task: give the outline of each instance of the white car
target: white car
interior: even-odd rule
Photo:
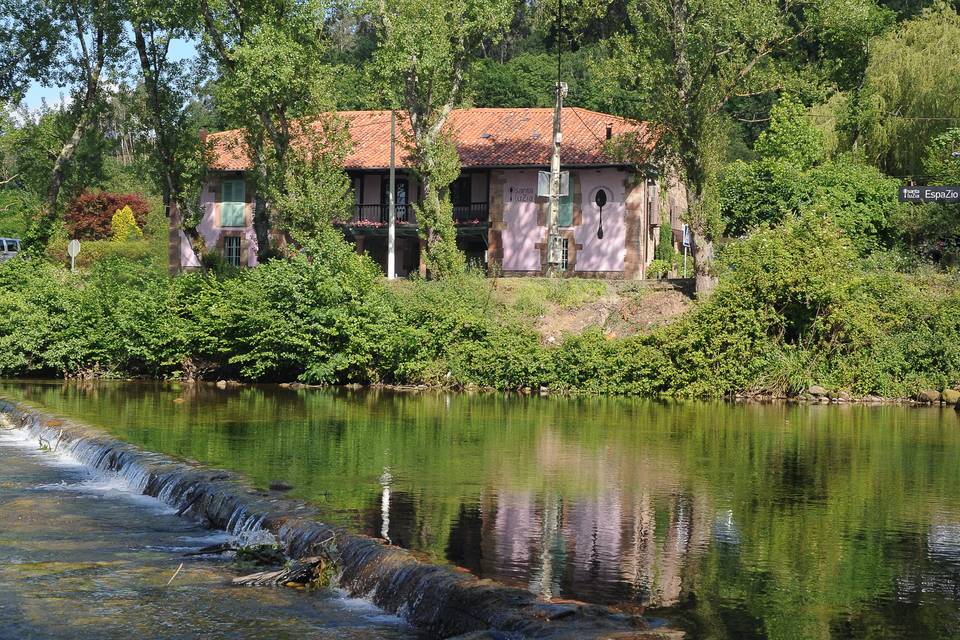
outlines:
[[[21,241],[19,239],[11,238],[0,238],[0,262],[2,262],[13,258],[17,256],[21,249],[20,245]]]

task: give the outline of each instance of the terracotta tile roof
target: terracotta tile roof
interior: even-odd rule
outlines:
[[[447,125],[453,132],[462,167],[548,166],[550,162],[553,113],[552,108],[472,108],[454,110]],[[603,152],[607,125],[612,126],[613,135],[636,133],[647,138],[648,124],[571,106],[563,110],[561,123],[563,134],[561,157],[563,166],[623,164]],[[345,162],[347,169],[381,169],[389,167],[390,111],[346,111],[337,114],[347,120],[355,148]],[[215,170],[245,170],[251,166],[243,147],[240,129],[211,134],[207,139],[211,154],[209,167]],[[398,144],[397,164],[401,167],[408,166],[408,158]],[[403,115],[398,118],[398,140],[402,138],[401,130],[410,131]]]

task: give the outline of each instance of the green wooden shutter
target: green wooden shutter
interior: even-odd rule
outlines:
[[[573,225],[573,197],[569,196],[560,196],[559,200],[558,225],[565,227]]]
[[[245,226],[245,183],[243,180],[225,180],[222,185],[221,212],[221,226],[226,227],[241,227]]]

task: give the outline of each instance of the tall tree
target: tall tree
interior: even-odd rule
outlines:
[[[170,46],[176,38],[188,38],[192,36],[192,19],[187,13],[187,8],[181,4],[155,0],[130,0],[127,11],[146,101],[148,120],[153,133],[151,147],[154,171],[166,211],[175,201],[182,215],[186,215],[188,207],[183,194],[184,179],[196,169],[198,133],[189,129],[187,108],[190,95],[190,81],[188,66],[184,61],[171,59]],[[187,231],[196,234],[194,226],[186,225]]]
[[[345,140],[325,113],[333,108],[328,78],[328,67],[322,63],[326,42],[323,27],[328,6],[324,2],[283,0],[237,4],[231,2],[214,4],[214,0],[200,0],[208,48],[218,62],[221,74],[215,93],[219,107],[244,129],[245,142],[254,164],[256,194],[254,206],[254,223],[260,260],[266,259],[273,254],[270,239],[270,199],[277,204],[289,197],[290,181],[296,179],[290,164],[296,160],[304,168],[330,167],[329,163],[309,161],[303,154],[327,154],[329,160],[340,152],[332,150],[336,142]],[[336,181],[340,176],[322,171],[324,175]]]
[[[624,41],[627,65],[632,63],[638,74],[648,74],[650,91],[645,117],[657,122],[658,147],[669,170],[676,170],[686,189],[688,206],[688,220],[694,240],[696,287],[698,296],[708,296],[717,282],[713,273],[714,243],[723,229],[713,191],[724,132],[724,111],[734,99],[771,92],[781,87],[774,55],[788,47],[807,30],[798,23],[795,3],[772,0],[637,0],[631,10],[631,24],[637,35]]]
[[[60,29],[67,40],[52,63],[53,67],[50,78],[56,85],[73,87],[71,110],[74,120],[73,131],[56,154],[52,167],[46,197],[46,206],[31,230],[29,239],[32,247],[40,249],[46,244],[56,219],[59,195],[79,144],[93,123],[96,109],[102,97],[102,80],[110,65],[118,61],[122,54],[121,42],[122,20],[120,8],[114,0],[61,0],[48,5],[45,17],[54,28]]]
[[[960,16],[953,8],[941,5],[902,25],[899,29],[873,41],[869,48],[869,61],[863,81],[863,88],[856,100],[854,120],[857,130],[854,135],[869,157],[889,173],[901,176],[922,176],[925,148],[935,136],[960,123],[960,102],[956,98],[960,93]]]
[[[62,33],[55,22],[51,22],[42,0],[0,0],[0,103],[17,101],[30,80],[45,80],[51,59],[62,44]]]
[[[481,53],[483,44],[499,36],[513,18],[513,7],[509,0],[381,0],[373,7],[379,17],[380,43],[374,59],[390,93],[405,108],[410,130],[408,144],[413,165],[421,186],[421,200],[415,208],[421,235],[426,241],[426,256],[428,267],[434,275],[440,277],[463,270],[465,261],[456,246],[454,226],[448,188],[460,173],[459,158],[446,126],[450,113],[460,99],[466,72],[471,64]]]

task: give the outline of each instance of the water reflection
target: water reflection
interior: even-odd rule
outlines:
[[[660,510],[649,492],[628,493],[611,486],[592,496],[565,497],[554,490],[538,494],[532,491],[482,490],[477,506],[461,504],[450,530],[444,557],[480,575],[524,587],[547,597],[578,597],[613,603],[632,602],[661,607],[675,606],[681,599],[684,569],[706,550],[712,538],[731,544],[729,530],[718,529],[716,517],[705,500],[675,494],[662,497]],[[416,510],[416,501],[407,494],[391,494],[385,488],[381,500],[393,497],[392,508],[369,528],[380,531],[380,536],[403,546],[417,548],[417,523],[422,521]],[[728,528],[733,524],[728,510],[722,523]]]
[[[239,470],[262,488],[278,478],[294,486],[293,493],[323,507],[329,519],[466,569],[549,596],[664,609],[684,622],[694,638],[952,637],[960,627],[960,429],[954,412],[907,408],[744,406],[699,403],[667,404],[628,400],[575,400],[245,388],[220,392],[205,386],[121,384],[78,385],[13,383],[0,386],[0,393],[23,398],[102,427],[148,448]]]

